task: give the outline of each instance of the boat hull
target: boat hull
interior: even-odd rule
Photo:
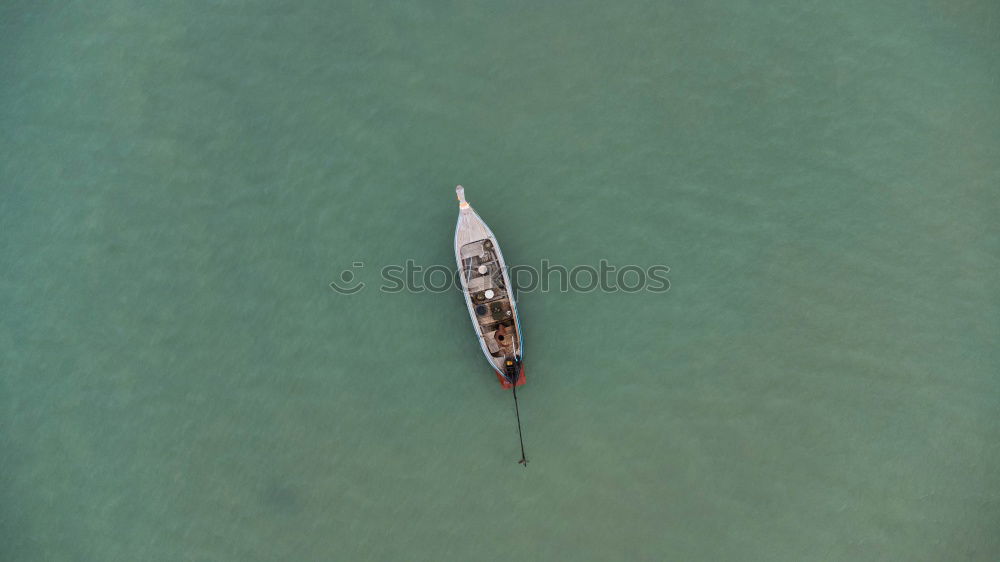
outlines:
[[[483,353],[496,375],[502,387],[507,389],[525,384],[522,340],[513,288],[498,242],[487,225],[464,199],[464,192],[459,188],[460,209],[455,235],[455,252],[462,292]],[[505,374],[511,361],[517,366],[517,377],[512,379]]]

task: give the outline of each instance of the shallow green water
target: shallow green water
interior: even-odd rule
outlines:
[[[1000,558],[1000,294],[996,280],[1000,258],[1000,10],[994,1],[891,2],[538,3],[196,2],[13,2],[0,6],[0,370],[0,559],[14,561],[205,560],[995,560]],[[377,269],[404,260],[451,266],[456,182],[494,229],[510,264],[670,265],[669,293],[524,293],[520,300],[529,384],[519,393],[530,467],[519,468],[512,400],[489,374],[458,293],[382,294]],[[365,291],[338,296],[326,285],[359,260]]]

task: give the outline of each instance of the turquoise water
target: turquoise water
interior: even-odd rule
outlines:
[[[1000,295],[996,276],[1000,262],[1000,7],[992,1],[934,2],[471,3],[263,2],[66,2],[13,0],[0,6],[0,559],[13,561],[486,560],[1000,560]],[[668,264],[668,293],[524,293],[519,301],[529,383],[519,393],[529,467],[520,468],[512,400],[487,369],[458,293],[380,293],[378,270],[396,262],[452,265],[456,182],[497,234],[510,265]],[[327,286],[348,269],[369,286],[354,296],[338,295]]]

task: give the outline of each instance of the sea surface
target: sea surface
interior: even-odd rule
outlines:
[[[5,0],[0,6],[0,561],[117,561],[997,561],[1000,554],[1000,4],[992,0],[601,2],[138,1]],[[380,291],[386,265],[452,266],[457,183],[496,234],[510,266],[669,266],[668,292],[521,290],[519,301],[528,383],[518,391],[528,466],[521,468],[512,397],[488,370],[458,291]],[[330,287],[345,280],[366,285],[350,296]]]

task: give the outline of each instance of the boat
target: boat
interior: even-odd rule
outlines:
[[[519,464],[526,465],[517,398],[517,387],[525,384],[522,337],[513,290],[506,265],[494,234],[466,200],[463,187],[459,184],[455,190],[460,205],[454,240],[455,253],[461,287],[470,317],[481,348],[502,387],[513,391],[522,456]]]
[[[465,199],[463,186],[459,185],[456,189],[459,205],[459,214],[455,234],[455,252],[462,292],[481,348],[502,387],[509,390],[526,382],[524,371],[521,333],[513,291],[504,260],[495,236],[486,224]]]

